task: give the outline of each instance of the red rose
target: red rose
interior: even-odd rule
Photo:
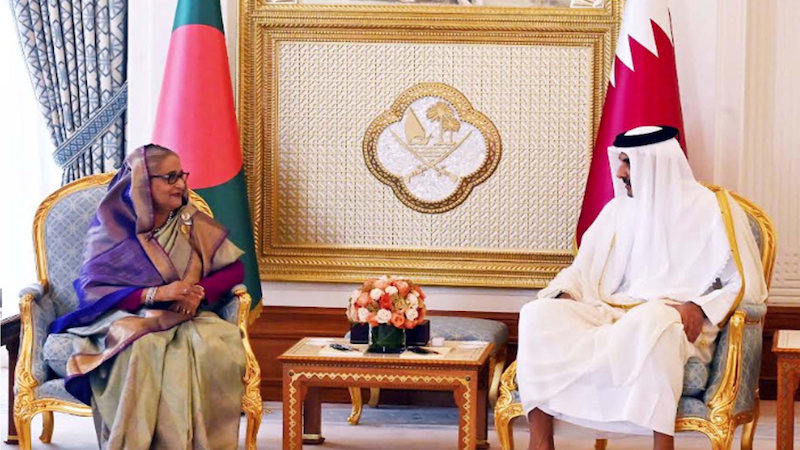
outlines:
[[[424,308],[418,308],[417,310],[419,317],[418,315],[417,321],[420,322],[424,321],[425,319],[426,313],[426,309]]]
[[[411,329],[413,328],[419,323],[418,320],[408,320],[407,318],[404,325],[406,329]]]
[[[392,302],[391,298],[388,294],[384,293],[381,297],[379,301],[379,304],[382,309],[386,309],[391,311],[392,307]]]
[[[416,285],[416,290],[419,294],[419,299],[424,301],[426,298],[426,296],[423,291],[421,287],[417,286]]]

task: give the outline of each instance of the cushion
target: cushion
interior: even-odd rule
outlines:
[[[49,334],[46,340],[43,349],[43,359],[51,370],[61,378],[66,377],[66,369],[67,361],[72,354],[76,352],[82,339],[72,334],[67,333]]]
[[[77,294],[71,284],[77,277],[83,261],[84,253],[84,244],[88,228],[100,201],[107,191],[107,186],[103,185],[74,192],[56,202],[50,210],[44,222],[44,238],[45,256],[47,263],[49,289],[55,305],[57,317],[59,317],[75,309],[78,304]]]
[[[677,414],[677,418],[697,417],[698,418],[707,418],[708,409],[702,401],[696,398],[690,397],[682,397],[679,401]]]
[[[432,337],[442,337],[446,340],[461,341],[481,341],[492,342],[497,350],[505,347],[508,341],[508,328],[504,323],[497,321],[485,319],[447,316],[427,316],[431,324],[431,333]]]
[[[60,379],[50,380],[36,388],[35,394],[36,398],[53,398],[75,403],[83,403],[70,394],[65,388],[64,384],[65,380],[62,378]]]
[[[685,367],[682,395],[697,398],[701,398],[707,386],[709,375],[709,367],[696,358],[690,358]]]

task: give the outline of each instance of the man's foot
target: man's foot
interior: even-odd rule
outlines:
[[[674,450],[674,437],[669,435],[654,432],[654,450]]]
[[[529,450],[555,450],[554,442],[553,421],[553,417],[536,408],[528,414],[528,421],[530,425],[530,439]]]

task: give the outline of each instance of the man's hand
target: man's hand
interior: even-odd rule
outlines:
[[[561,299],[574,300],[574,299],[569,293],[565,292],[562,291],[556,298]]]
[[[691,302],[687,302],[677,305],[669,305],[675,308],[679,312],[686,336],[690,342],[694,343],[701,333],[704,319],[704,314],[701,308],[696,304]]]

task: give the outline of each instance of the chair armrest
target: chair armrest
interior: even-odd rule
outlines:
[[[720,336],[710,370],[709,384],[704,399],[712,418],[717,414],[737,414],[741,412],[749,412],[754,406],[757,390],[758,376],[760,369],[763,340],[763,320],[766,314],[767,306],[762,305],[742,305],[738,307],[726,326],[720,331]]]
[[[244,411],[257,411],[258,421],[260,418],[263,408],[260,392],[261,376],[260,367],[251,347],[248,330],[250,313],[251,297],[248,292],[245,285],[241,284],[236,286],[232,289],[233,294],[238,300],[238,318],[237,322],[241,335],[246,357],[246,368],[243,380],[245,387],[245,392],[242,399]]]
[[[48,334],[49,325],[56,318],[54,306],[43,285],[36,282],[20,291],[20,314],[21,338],[18,358],[15,375],[15,387],[18,396],[33,396],[33,390],[39,385],[43,384],[48,379],[48,371],[47,366],[43,358],[42,349]]]
[[[513,392],[518,389],[516,377],[516,371],[517,361],[513,361],[503,373],[501,379],[499,390],[500,392],[495,408],[498,410],[510,406],[514,401],[514,397]]]

